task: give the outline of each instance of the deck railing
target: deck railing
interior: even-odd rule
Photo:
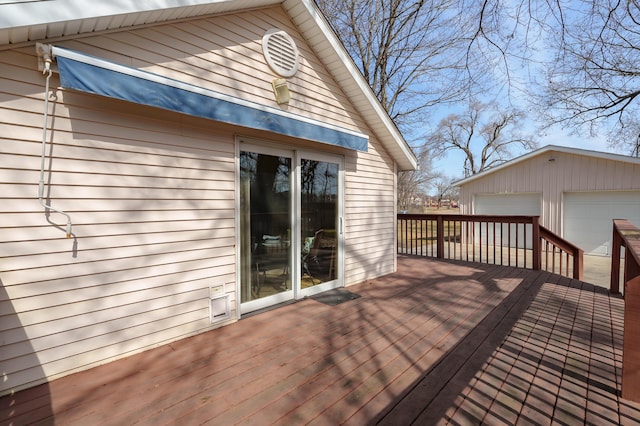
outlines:
[[[583,277],[583,254],[582,250],[541,226],[537,216],[512,216],[425,214],[398,214],[398,253],[519,267],[547,271],[579,279]]]
[[[633,401],[640,402],[640,230],[627,220],[613,220],[612,258],[610,292],[619,293],[621,253],[621,248],[625,247],[624,264],[624,276],[623,280],[625,305],[624,314],[623,356],[622,381],[622,397]]]

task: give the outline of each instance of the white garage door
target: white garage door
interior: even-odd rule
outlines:
[[[477,194],[474,199],[474,214],[483,215],[514,215],[539,216],[541,209],[541,194],[537,193],[523,193],[519,194]],[[490,244],[494,244],[492,240],[495,231],[496,238],[495,245],[498,245],[507,243],[503,238],[510,234],[512,239],[507,244],[515,248],[516,242],[520,248],[531,248],[531,244],[529,240],[532,234],[531,225],[521,225],[517,227],[517,232],[514,232],[513,226],[509,231],[509,225],[505,224],[494,229],[490,227],[489,231],[489,235],[484,235],[485,231],[481,227],[481,235],[477,238],[482,238]]]
[[[589,254],[610,255],[611,250],[612,226],[612,219],[627,219],[637,226],[640,226],[640,191],[603,191],[597,192],[564,193],[564,238],[575,244]]]
[[[474,203],[474,214],[501,215],[518,215],[539,216],[541,211],[541,195],[538,193],[524,193],[520,194],[479,194],[475,196]]]

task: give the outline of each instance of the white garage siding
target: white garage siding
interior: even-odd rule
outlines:
[[[499,215],[516,215],[539,216],[541,208],[541,193],[526,193],[524,194],[476,194],[474,202],[474,214]]]
[[[474,199],[479,195],[489,194],[502,195],[530,193],[541,193],[540,216],[540,223],[558,235],[566,235],[563,231],[563,211],[564,193],[572,192],[640,191],[640,159],[617,155],[564,147],[548,146],[487,171],[459,182],[461,193],[460,204],[462,213],[469,214],[474,212]]]
[[[565,193],[564,198],[564,237],[583,249],[587,254],[611,255],[611,243],[613,228],[612,219],[628,219],[637,226],[640,226],[640,191],[607,191],[605,192],[593,192]]]

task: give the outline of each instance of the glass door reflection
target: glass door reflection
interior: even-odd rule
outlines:
[[[338,228],[339,212],[338,208],[339,196],[339,164],[330,162],[311,160],[302,158],[300,172],[301,234],[301,251],[300,255],[302,266],[301,288],[304,289],[338,279]]]
[[[291,247],[292,206],[291,197],[291,158],[281,156],[242,151],[240,155],[240,186],[241,282],[241,303],[249,302],[259,299],[273,298],[288,292],[292,292],[291,269],[292,264]]]

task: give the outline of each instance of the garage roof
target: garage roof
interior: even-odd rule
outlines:
[[[464,179],[455,182],[454,186],[458,187],[504,169],[538,156],[553,152],[559,152],[596,158],[630,163],[635,164],[640,164],[640,158],[598,151],[552,145],[548,145],[539,149],[515,158],[500,165],[489,169]]]
[[[392,120],[374,95],[372,90],[315,4],[312,0],[157,0],[116,2],[109,0],[94,0],[88,8],[86,0],[14,1],[7,3],[0,0],[0,50],[32,44],[36,42],[61,40],[106,31],[126,30],[134,27],[214,14],[227,13],[255,9],[268,6],[281,5],[291,18],[316,54],[392,157],[397,162],[399,170],[413,170],[417,168],[417,159]]]

